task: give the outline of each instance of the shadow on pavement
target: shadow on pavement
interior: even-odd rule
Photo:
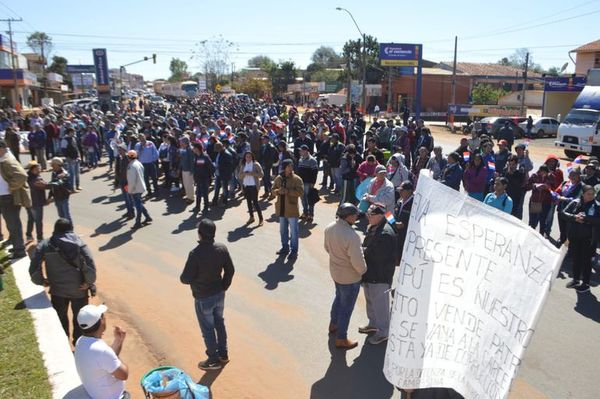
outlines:
[[[588,318],[600,324],[600,303],[595,295],[588,291],[589,292],[583,293],[577,293],[577,301],[574,310],[579,313],[583,316]]]
[[[228,242],[234,242],[247,237],[254,235],[253,232],[258,226],[256,225],[251,226],[247,225],[244,225],[239,227],[232,231],[229,231],[228,234],[227,238]]]
[[[99,248],[100,251],[104,251],[116,248],[126,243],[132,239],[133,234],[133,230],[128,230],[118,235],[114,236],[105,244]]]
[[[23,310],[28,308],[31,309],[44,309],[50,307],[50,303],[47,296],[45,290],[32,296],[25,298],[14,306],[14,310]]]
[[[266,283],[265,289],[269,290],[273,290],[278,287],[279,283],[288,282],[294,279],[294,275],[289,274],[293,271],[293,266],[296,260],[291,260],[285,261],[285,257],[279,256],[276,261],[268,265],[266,269],[257,275]]]
[[[89,237],[96,237],[103,234],[110,234],[122,228],[126,224],[126,220],[124,218],[120,218],[108,223],[104,223],[97,227],[94,232]]]
[[[360,349],[361,353],[352,364],[348,365],[346,350],[336,349],[335,344],[335,338],[330,336],[328,345],[331,356],[331,362],[323,378],[317,381],[312,385],[310,399],[322,399],[337,398],[352,399],[375,398],[387,399],[392,397],[394,388],[385,378],[383,374],[383,366],[385,351],[385,345],[379,345],[375,346],[364,343]]]

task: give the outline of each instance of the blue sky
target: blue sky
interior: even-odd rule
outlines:
[[[493,62],[514,52],[516,48],[529,47],[535,62],[545,67],[560,66],[569,61],[568,50],[600,38],[600,1],[570,0],[505,0],[501,2],[478,0],[424,0],[416,2],[396,1],[353,1],[308,0],[296,2],[227,0],[223,1],[106,0],[98,2],[55,0],[51,2],[24,0],[0,0],[0,18],[22,17],[24,22],[13,23],[17,45],[23,51],[27,34],[35,30],[47,32],[54,40],[54,54],[65,56],[72,64],[92,64],[92,48],[107,48],[109,67],[113,68],[155,53],[159,56],[157,64],[145,63],[130,67],[127,71],[143,74],[147,80],[169,76],[168,65],[173,56],[187,61],[192,72],[200,70],[201,60],[190,58],[197,42],[220,35],[235,44],[229,58],[237,70],[247,65],[247,59],[263,53],[276,60],[292,60],[302,67],[308,65],[312,52],[321,45],[328,45],[339,51],[346,40],[359,37],[356,28],[347,14],[335,10],[337,5],[352,11],[362,31],[378,38],[379,42],[424,43],[424,58],[435,61],[448,61],[452,59],[454,35],[459,37],[458,61]],[[8,30],[7,24],[3,23],[2,31]]]

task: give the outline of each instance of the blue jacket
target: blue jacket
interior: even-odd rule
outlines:
[[[226,150],[224,150],[219,153],[216,156],[215,166],[219,177],[223,180],[227,180],[231,179],[235,167],[232,155]]]
[[[189,172],[193,172],[194,166],[194,161],[195,155],[192,150],[189,146],[188,148],[179,149],[179,155],[180,161],[179,166],[182,171]]]

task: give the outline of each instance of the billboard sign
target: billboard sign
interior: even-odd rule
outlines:
[[[66,72],[70,74],[89,73],[96,73],[96,69],[95,65],[67,65],[66,68]]]
[[[580,77],[562,77],[555,76],[551,77],[544,77],[544,90],[552,92],[581,92],[586,84],[586,77],[578,76]]]
[[[485,105],[475,104],[473,105],[469,104],[449,104],[448,109],[448,114],[452,114],[455,116],[484,117],[491,116],[502,116],[506,117],[515,116],[520,116],[520,107],[518,106]]]
[[[380,43],[380,64],[383,66],[399,66],[403,67],[412,66],[418,66],[423,45],[417,44]]]
[[[107,60],[106,49],[93,49],[93,54],[96,76],[97,88],[99,93],[110,92],[109,77],[109,73]]]

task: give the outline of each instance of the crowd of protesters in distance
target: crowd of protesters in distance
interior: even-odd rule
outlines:
[[[53,200],[63,224],[73,224],[69,204],[70,196],[82,190],[81,173],[105,166],[121,196],[126,212],[122,217],[133,222],[131,229],[138,230],[154,221],[143,202],[150,197],[183,201],[198,217],[202,249],[209,245],[222,262],[216,267],[220,286],[229,286],[233,272],[231,260],[213,240],[215,227],[210,218],[214,208],[225,209],[245,202],[249,216],[246,225],[264,226],[263,211],[275,200],[274,212],[279,225],[281,245],[276,254],[293,262],[299,255],[299,229],[315,227],[315,206],[323,194],[338,205],[336,220],[325,228],[325,246],[330,258],[330,272],[336,286],[329,331],[336,336],[336,347],[350,349],[358,344],[347,337],[348,325],[361,284],[367,299],[368,324],[358,331],[372,336],[367,341],[375,345],[386,342],[389,325],[389,294],[395,267],[400,264],[415,189],[422,170],[429,171],[434,180],[521,220],[527,208],[529,225],[559,246],[569,240],[573,264],[573,280],[567,285],[583,293],[589,290],[592,258],[597,247],[600,210],[596,195],[600,184],[599,161],[592,157],[585,163],[581,157],[566,165],[566,176],[557,157],[551,155],[535,171],[525,143],[515,145],[514,134],[507,125],[493,139],[483,127],[460,139],[457,149],[445,154],[422,119],[417,121],[405,113],[401,117],[382,119],[374,116],[369,123],[354,107],[348,112],[334,105],[305,109],[279,101],[256,100],[246,97],[224,97],[205,94],[158,105],[140,99],[139,104],[105,112],[96,109],[48,108],[25,115],[9,109],[0,114],[0,129],[5,132],[0,144],[0,210],[5,220],[14,259],[25,256],[25,244],[33,241],[34,227],[38,243],[43,241],[44,207]],[[204,369],[220,368],[228,361],[226,343],[217,342],[225,327],[209,323],[198,313],[209,358],[199,366]],[[207,261],[191,255],[180,281],[192,285],[197,307],[208,302],[222,320],[224,290],[211,291],[210,302],[201,288],[207,283],[194,280],[194,263]],[[359,219],[366,219],[365,239],[361,240],[353,226]],[[19,148],[25,141],[31,158],[24,169]],[[21,206],[27,210],[25,241],[20,216]],[[554,216],[558,215],[559,237],[551,237]]]

